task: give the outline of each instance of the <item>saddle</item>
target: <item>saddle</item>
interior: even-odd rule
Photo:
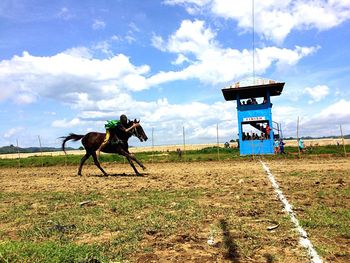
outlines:
[[[120,144],[123,145],[125,144],[123,140],[121,140],[118,138],[116,137],[118,136],[113,136],[113,138],[111,138],[108,144],[109,144],[113,146]]]

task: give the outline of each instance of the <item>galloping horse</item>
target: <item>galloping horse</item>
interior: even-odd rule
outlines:
[[[133,162],[134,161],[143,169],[145,169],[144,165],[133,156],[129,153],[128,139],[133,135],[137,137],[141,142],[146,141],[148,138],[139,122],[135,120],[133,121],[129,121],[126,128],[131,127],[135,123],[139,124],[137,126],[128,132],[120,131],[116,129],[115,132],[117,136],[122,142],[117,142],[113,141],[113,135],[110,141],[101,151],[107,153],[116,153],[120,155],[125,156],[131,166],[137,175],[140,175],[135,166]],[[83,145],[87,153],[82,157],[79,168],[78,173],[81,176],[82,167],[87,159],[92,156],[95,164],[102,172],[106,176],[108,175],[100,165],[96,153],[96,151],[103,142],[105,137],[105,133],[94,132],[90,132],[84,135],[79,135],[72,133],[65,137],[60,137],[63,138],[62,149],[65,153],[65,143],[70,140],[77,141],[81,139]]]

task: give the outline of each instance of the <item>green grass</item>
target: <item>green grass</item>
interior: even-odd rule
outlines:
[[[202,190],[174,190],[170,191],[150,190],[143,190],[129,193],[120,191],[104,193],[104,194],[93,192],[87,194],[79,193],[46,192],[26,194],[22,194],[20,199],[14,194],[2,194],[0,200],[12,206],[7,209],[0,206],[1,222],[6,225],[6,230],[0,233],[0,262],[90,262],[108,262],[112,260],[121,260],[130,254],[139,251],[143,251],[140,242],[146,234],[170,235],[182,229],[192,228],[200,225],[205,213],[196,200],[202,196]],[[80,239],[86,237],[87,242],[94,237],[98,237],[107,233],[108,238],[87,244],[78,244]],[[80,206],[79,203],[85,200],[91,200],[90,205]],[[33,204],[40,204],[40,207],[33,208]]]
[[[301,209],[297,213],[300,224],[308,233],[313,241],[315,248],[321,257],[327,258],[329,262],[337,261],[334,259],[349,258],[349,251],[346,247],[346,242],[350,237],[350,212],[348,202],[350,195],[350,190],[346,183],[349,175],[349,171],[341,165],[326,169],[301,169],[297,171],[290,170],[287,174],[283,174],[284,179],[293,183],[288,189],[294,206]],[[303,182],[303,188],[299,188],[301,182]]]
[[[318,236],[320,235],[327,240],[335,240],[332,242],[315,242],[315,246],[319,254],[324,257],[325,256],[335,255],[335,254],[339,257],[343,256],[348,257],[349,255],[349,251],[344,250],[338,246],[337,239],[348,240],[350,239],[350,213],[349,209],[343,207],[331,208],[324,205],[314,205],[306,211],[305,215],[300,219],[300,223],[309,233],[313,233],[313,236]]]
[[[350,238],[350,210],[346,207],[344,207],[343,198],[347,195],[342,193],[337,193],[332,196],[337,196],[337,195],[341,198],[338,203],[336,200],[333,203],[334,207],[330,207],[323,204],[316,204],[311,207],[305,211],[305,215],[300,221],[301,225],[307,228],[316,229],[321,229],[326,232],[323,234],[329,238],[333,238],[335,236],[342,236],[348,239]],[[316,193],[316,197],[320,198],[324,198],[325,196],[329,195],[329,191],[323,190]]]
[[[83,263],[90,262],[108,262],[106,257],[103,254],[100,246],[94,245],[86,245],[64,244],[64,245],[53,242],[46,242],[38,243],[23,241],[6,241],[4,242],[0,242],[0,262],[18,262],[22,263],[49,262],[79,262]]]
[[[219,155],[217,147],[209,147],[199,150],[190,150],[183,152],[180,158],[176,152],[150,152],[136,153],[135,155],[140,161],[145,163],[150,162],[162,162],[205,161],[238,159],[251,159],[251,156],[240,157],[238,148],[219,148]],[[82,155],[52,156],[44,156],[36,156],[18,159],[0,159],[0,167],[38,167],[45,166],[43,167],[69,165],[79,165]],[[339,146],[333,146],[323,146],[313,147],[313,149],[302,154],[303,158],[325,154],[329,154],[335,157],[339,157],[343,156],[343,148]],[[126,159],[122,156],[115,154],[103,154],[100,158],[100,163],[125,163]],[[297,147],[286,147],[287,155],[267,155],[263,157],[269,159],[290,158],[297,158],[298,151]],[[92,158],[89,158],[86,162],[86,164],[93,164]],[[347,145],[347,152],[350,152],[350,146]]]
[[[118,190],[82,192],[27,192],[22,193],[12,192],[0,192],[0,220],[2,227],[0,234],[0,262],[102,262],[121,261],[139,253],[153,252],[150,246],[143,247],[142,243],[147,237],[152,235],[167,237],[190,230],[204,228],[206,218],[229,218],[228,223],[234,236],[242,257],[247,258],[252,257],[262,243],[273,246],[274,244],[264,239],[261,229],[252,227],[253,212],[260,212],[264,210],[256,201],[266,199],[266,194],[260,192],[240,193],[240,210],[243,221],[237,221],[237,211],[226,207],[204,205],[200,202],[206,195],[225,196],[227,192],[218,185],[218,189],[170,189],[166,190],[146,189],[131,191]],[[327,204],[317,203],[307,208],[299,218],[302,226],[313,231],[325,230],[322,234],[328,238],[343,236],[347,240],[350,236],[349,229],[350,215],[343,203],[350,195],[350,189],[345,187],[340,189],[323,188],[315,192],[315,197],[321,200],[329,196],[335,206],[330,208]],[[217,148],[207,148],[200,151],[187,151],[180,159],[174,151],[167,155],[154,156],[152,161],[152,153],[140,153],[135,156],[145,162],[175,162],[217,160]],[[220,149],[220,159],[248,160],[252,157],[239,157],[237,149]],[[313,177],[318,178],[318,173],[290,171],[290,175],[292,180]],[[62,165],[65,161],[64,156],[44,157],[51,160],[44,165]],[[124,162],[122,157],[115,155],[101,155],[102,162]],[[32,157],[22,163],[31,166],[42,166],[41,157]],[[323,255],[329,255],[338,249],[329,247],[322,248],[322,244],[317,244],[317,248],[323,251]],[[18,160],[0,160],[0,166],[5,163],[7,167],[18,166]],[[81,156],[67,156],[67,163],[78,165]],[[289,219],[283,216],[279,232],[284,227],[289,230]],[[213,229],[220,234],[220,226],[214,221]],[[80,206],[79,203],[86,200],[92,200],[91,204]],[[268,158],[286,158],[280,156],[269,156]],[[327,172],[327,177],[333,176],[332,172]],[[298,158],[290,154],[287,158]],[[34,164],[29,163],[31,159],[36,160]],[[312,155],[305,153],[305,158]],[[58,226],[66,227],[61,230]],[[105,234],[109,238],[102,238]],[[291,149],[297,152],[296,147]],[[338,176],[338,172],[333,175]]]

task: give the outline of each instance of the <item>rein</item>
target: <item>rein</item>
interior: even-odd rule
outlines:
[[[137,127],[133,128],[130,132],[131,133],[137,137],[138,139],[139,137],[139,133],[138,135]]]

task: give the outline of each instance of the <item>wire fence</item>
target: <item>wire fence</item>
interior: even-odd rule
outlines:
[[[216,147],[217,151],[217,160],[220,160],[220,149],[227,148],[238,148],[238,143],[237,134],[231,121],[225,121],[211,126],[207,132],[210,135],[206,138],[203,138],[200,143],[196,138],[198,132],[192,129],[188,129],[184,124],[182,127],[182,132],[172,135],[171,143],[164,144],[159,142],[158,138],[164,138],[165,135],[160,131],[151,128],[150,142],[145,147],[140,144],[130,148],[130,152],[134,153],[147,152],[181,152],[186,160],[186,152],[193,150],[200,150],[205,148]],[[27,140],[37,141],[37,145],[29,148],[21,147],[21,141],[17,138],[14,144],[8,147],[8,152],[0,154],[0,159],[18,159],[18,166],[21,166],[21,159],[33,156],[41,157],[42,166],[44,166],[43,156],[67,156],[58,148],[62,141],[52,141],[38,134],[35,138],[27,138]],[[305,148],[308,149],[320,146],[333,145],[337,146],[344,155],[347,156],[346,145],[350,145],[350,139],[344,139],[342,124],[337,127],[338,129],[338,137],[318,139],[304,139]],[[296,139],[285,140],[287,146],[298,147],[299,132],[300,128],[298,119],[296,133]],[[75,143],[76,147],[81,149],[67,150],[67,154],[78,155],[82,155],[86,152],[79,144]],[[50,147],[57,148],[53,151],[48,147],[42,145],[53,145]],[[32,152],[26,152],[22,150],[26,149]],[[233,127],[228,128],[229,124]],[[301,156],[300,150],[298,155]]]

